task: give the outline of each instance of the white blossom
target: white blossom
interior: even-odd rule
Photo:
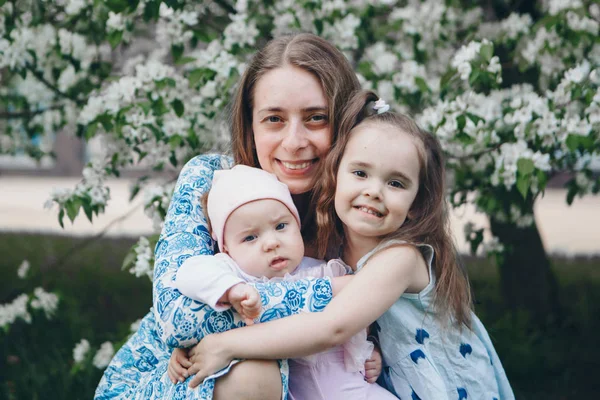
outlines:
[[[22,279],[25,279],[30,269],[30,262],[27,260],[23,260],[21,264],[19,266],[17,272],[18,277]]]
[[[29,297],[23,293],[16,298],[10,303],[4,304],[0,304],[0,327],[6,327],[10,325],[18,319],[22,319],[27,323],[31,323],[32,318],[27,309]]]
[[[59,300],[58,296],[55,294],[46,292],[42,287],[38,287],[34,289],[34,298],[31,302],[31,307],[35,309],[39,309],[43,310],[47,318],[51,318],[55,312],[58,306]]]
[[[370,47],[365,50],[365,57],[372,63],[372,67],[373,71],[377,74],[385,74],[393,72],[395,70],[398,60],[397,56],[393,53],[387,50],[383,42],[379,42],[374,45]]]
[[[73,350],[73,359],[76,364],[82,363],[85,360],[86,356],[90,349],[90,344],[88,340],[86,339],[81,339],[81,341],[76,344]]]
[[[93,365],[99,369],[103,369],[107,367],[111,360],[114,354],[114,348],[111,342],[103,342],[100,348],[95,355],[93,359]]]
[[[106,23],[107,30],[112,31],[121,31],[125,30],[125,19],[124,19],[122,14],[120,13],[115,13],[111,11],[109,11],[109,17]]]
[[[85,0],[68,0],[67,4],[65,8],[65,13],[69,15],[75,15],[79,13],[83,8],[87,6],[87,4]]]
[[[570,9],[574,9],[579,8],[583,6],[581,0],[545,0],[545,7],[551,15],[555,15],[559,13],[564,10]]]
[[[141,325],[142,321],[142,319],[139,319],[135,321],[130,325],[130,332],[134,333],[138,331]]]

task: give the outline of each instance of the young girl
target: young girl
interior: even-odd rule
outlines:
[[[187,372],[196,373],[195,381],[221,367],[234,357],[267,358],[297,357],[320,351],[341,343],[376,320],[380,327],[379,336],[389,388],[403,399],[515,399],[511,388],[485,328],[472,312],[468,280],[456,260],[447,220],[444,184],[444,162],[439,142],[431,135],[423,131],[408,117],[386,111],[387,107],[370,92],[361,92],[350,102],[340,127],[340,138],[328,156],[316,195],[321,253],[341,245],[343,260],[356,271],[356,276],[331,302],[322,313],[304,314],[207,337],[189,353],[192,365]]]
[[[222,252],[214,256],[206,255],[191,257],[184,261],[177,273],[175,286],[182,294],[208,305],[217,311],[224,311],[231,305],[250,323],[278,318],[294,314],[294,300],[285,295],[278,304],[273,304],[276,293],[262,300],[267,311],[258,318],[261,310],[261,296],[249,283],[265,288],[273,281],[298,281],[310,277],[316,278],[331,277],[331,287],[323,287],[307,300],[312,304],[310,311],[321,311],[326,304],[319,292],[332,290],[335,295],[348,281],[349,277],[341,278],[351,270],[339,260],[332,260],[327,263],[304,256],[304,246],[300,230],[300,218],[287,186],[277,180],[276,176],[263,170],[242,165],[238,165],[230,169],[215,172],[212,187],[203,208],[209,217],[212,235]],[[367,361],[372,359],[373,344],[368,341],[364,330],[342,346],[313,356],[290,361],[290,395],[292,399],[322,400],[344,398],[348,400],[379,399],[394,399],[393,395],[378,385],[365,382],[365,376],[376,380],[379,372],[364,376]],[[185,350],[175,349],[171,357],[168,370],[172,383],[183,382],[187,375],[182,365],[186,364]]]

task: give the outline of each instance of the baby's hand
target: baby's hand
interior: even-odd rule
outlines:
[[[247,325],[251,325],[254,323],[253,319],[259,317],[262,306],[260,295],[254,287],[243,283],[239,283],[231,288],[228,293],[228,298],[229,302],[244,320]]]
[[[188,358],[187,349],[182,349],[176,348],[173,352],[170,359],[168,367],[168,375],[171,381],[175,384],[178,382],[183,382],[188,376],[187,368],[191,367],[192,365]]]
[[[365,380],[369,383],[375,383],[382,371],[382,357],[380,351],[377,346],[375,346],[372,353],[371,358],[365,362]]]

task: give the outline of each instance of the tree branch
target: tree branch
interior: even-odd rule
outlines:
[[[115,219],[103,228],[100,232],[93,236],[89,237],[80,243],[73,246],[68,250],[58,259],[54,262],[47,268],[51,269],[64,264],[68,259],[88,246],[92,243],[101,238],[108,232],[108,230],[116,224],[125,220],[128,218],[143,205],[141,202],[140,204],[132,208],[128,211],[119,217]]]
[[[452,159],[462,161],[472,158],[481,156],[488,153],[492,152],[500,148],[503,143],[499,143],[494,146],[490,148],[474,153],[467,155],[457,157],[444,151],[446,159]]]
[[[235,8],[229,4],[224,0],[215,0],[214,2],[227,12],[230,13],[236,14],[237,12]]]
[[[36,78],[60,97],[67,99],[74,102],[79,106],[83,106],[86,104],[79,99],[74,98],[63,92],[57,87],[47,80],[45,78],[42,73],[36,70],[30,63],[26,64],[26,69],[32,73]]]
[[[63,108],[60,106],[53,106],[45,109],[33,110],[28,111],[12,112],[0,112],[0,119],[17,119],[33,117],[33,116],[44,113],[44,112]]]

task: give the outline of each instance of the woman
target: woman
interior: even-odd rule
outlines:
[[[341,52],[325,40],[309,33],[275,38],[257,53],[243,75],[232,109],[232,149],[235,163],[259,167],[273,173],[289,187],[302,219],[311,211],[308,201],[317,169],[336,138],[338,122],[343,108],[351,93],[359,88],[359,83],[352,68]],[[214,170],[230,166],[231,161],[228,157],[214,155],[195,157],[182,169],[155,253],[156,257],[153,294],[154,308],[143,320],[139,329],[118,352],[107,369],[96,391],[96,399],[141,397],[160,397],[173,388],[166,388],[164,376],[172,348],[193,346],[207,334],[229,329],[240,324],[239,316],[230,312],[219,313],[180,294],[171,283],[180,264],[191,255],[213,253],[213,246],[199,202],[200,195],[208,190]],[[177,385],[177,396],[182,398],[221,399],[278,399],[287,394],[287,364],[283,362],[248,360],[237,364],[224,377],[210,380],[195,390],[188,389],[186,385]],[[315,247],[311,245],[311,223],[303,223],[307,255],[315,254]]]

